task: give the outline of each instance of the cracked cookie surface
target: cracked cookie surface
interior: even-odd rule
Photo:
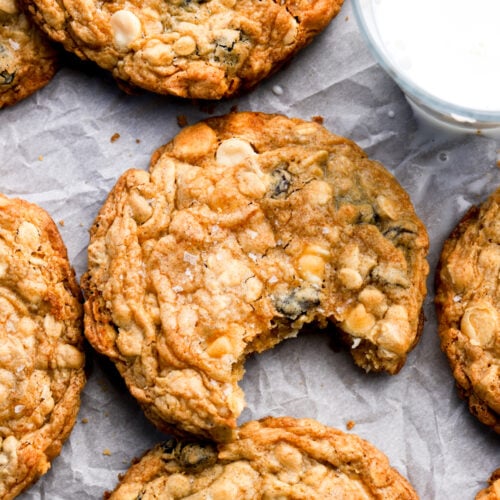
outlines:
[[[169,423],[186,432],[227,440],[245,403],[238,381],[243,377],[245,356],[268,349],[285,338],[296,336],[303,325],[314,324],[321,328],[330,323],[340,328],[357,364],[367,371],[398,372],[416,342],[422,325],[421,308],[426,289],[428,237],[423,225],[415,213],[407,194],[387,170],[367,157],[352,141],[333,135],[317,123],[258,113],[235,113],[189,126],[153,155],[150,171],[130,170],[119,179],[92,226],[87,271],[82,280],[85,296],[85,333],[96,350],[112,359],[149,418],[160,428],[170,432]]]
[[[0,461],[0,498],[12,499],[49,469],[51,460],[58,455],[74,424],[80,401],[79,394],[85,383],[82,324],[82,311],[79,288],[67,258],[66,250],[56,227],[47,213],[39,207],[18,199],[9,199],[0,194]]]
[[[407,480],[391,467],[387,457],[366,441],[352,434],[347,434],[309,419],[284,418],[269,418],[244,424],[232,442],[218,445],[193,442],[182,443],[172,439],[155,447],[130,468],[114,491],[106,497],[110,500],[141,499],[150,500],[160,497],[165,500],[186,498],[195,499],[207,498],[253,500],[269,498],[285,498],[316,500],[331,498],[348,498],[354,500],[365,500],[378,498],[416,500],[417,495]]]
[[[92,60],[105,69],[112,71],[115,78],[155,92],[199,99],[220,99],[252,87],[284,63],[322,31],[340,10],[343,0],[283,0],[173,0],[166,2],[162,0],[132,1],[119,0],[97,1],[23,0],[35,19],[48,35],[82,58]]]
[[[500,257],[500,188],[480,207],[474,207],[469,210],[444,244],[436,278],[436,302],[441,346],[448,358],[460,394],[468,403],[470,411],[482,422],[500,433],[500,299],[499,289]]]
[[[27,18],[19,9],[15,0],[0,0],[0,108],[8,105],[12,105],[44,86],[51,80],[57,69],[57,53],[38,29]]]

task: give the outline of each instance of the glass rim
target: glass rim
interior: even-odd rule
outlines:
[[[472,108],[455,104],[435,96],[399,73],[394,65],[385,54],[368,25],[361,4],[364,0],[352,0],[354,14],[359,27],[360,31],[376,61],[402,89],[407,94],[416,101],[422,103],[427,107],[433,109],[437,112],[448,116],[452,116],[455,121],[467,124],[476,125],[482,122],[490,126],[500,123],[500,111],[495,111]]]

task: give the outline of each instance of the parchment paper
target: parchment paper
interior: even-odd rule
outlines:
[[[315,418],[328,425],[345,430],[349,419],[357,424],[351,431],[372,442],[390,457],[391,463],[412,482],[422,499],[472,499],[494,469],[500,466],[499,437],[471,417],[464,402],[457,397],[451,372],[438,344],[432,289],[434,269],[443,240],[469,206],[483,201],[500,183],[496,142],[481,136],[450,138],[419,128],[402,93],[373,60],[359,32],[348,0],[340,13],[326,31],[275,76],[242,98],[217,104],[210,111],[219,115],[232,109],[278,112],[307,119],[320,114],[327,129],[351,138],[394,173],[412,197],[416,210],[427,226],[431,239],[429,293],[425,308],[427,320],[422,339],[398,376],[366,374],[354,366],[348,353],[332,351],[329,338],[322,333],[304,334],[246,362],[246,375],[242,383],[248,403],[240,422],[273,414]],[[118,89],[111,77],[91,66],[69,62],[46,88],[14,107],[0,111],[0,190],[10,196],[18,196],[42,205],[58,223],[78,276],[85,270],[88,229],[107,194],[121,173],[130,167],[147,168],[151,153],[180,131],[175,117],[185,114],[190,124],[208,116],[207,108],[190,102],[146,93],[130,96]],[[49,473],[24,494],[21,499],[100,499],[106,489],[114,489],[118,474],[127,468],[131,460],[163,438],[146,420],[109,363],[88,352],[88,378],[76,427]],[[116,133],[121,135],[115,142],[109,140]]]

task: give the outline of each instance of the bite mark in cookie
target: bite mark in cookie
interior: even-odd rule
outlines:
[[[421,330],[421,306],[425,293],[427,234],[403,189],[381,165],[370,160],[352,141],[333,135],[318,124],[276,115],[236,113],[185,128],[168,144],[154,154],[149,172],[132,170],[122,175],[92,226],[89,250],[89,269],[82,282],[86,295],[86,335],[95,348],[113,360],[131,391],[154,422],[165,431],[170,423],[187,432],[226,440],[244,406],[243,394],[237,383],[243,376],[245,356],[268,349],[283,339],[295,336],[304,325],[314,323],[321,328],[330,323],[342,329],[356,363],[366,370],[396,373],[403,365]]]

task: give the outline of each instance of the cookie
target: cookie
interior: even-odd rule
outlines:
[[[469,410],[482,422],[500,433],[500,298],[498,284],[500,269],[500,188],[482,206],[470,208],[444,244],[436,276],[436,304],[441,348],[446,354],[455,378],[460,396],[468,401]]]
[[[421,307],[426,290],[428,237],[405,191],[379,163],[369,160],[360,148],[347,139],[333,135],[318,123],[248,112],[216,118],[185,128],[168,144],[153,155],[150,171],[130,170],[120,178],[99,213],[89,234],[88,269],[81,282],[85,295],[85,333],[95,349],[113,360],[130,390],[159,428],[171,432],[170,423],[185,431],[218,439],[228,438],[245,403],[238,382],[243,376],[246,355],[267,350],[285,338],[296,336],[303,326],[311,323],[320,328],[332,324],[340,328],[357,364],[367,371],[398,372],[416,342],[422,325]]]
[[[48,470],[52,459],[58,455],[74,424],[80,401],[79,396],[85,381],[82,345],[82,310],[79,288],[73,271],[69,264],[65,247],[54,223],[46,212],[37,206],[18,199],[10,199],[0,194],[0,457],[0,498],[12,499]]]
[[[132,3],[121,0],[110,0],[105,2],[73,0],[62,2],[55,0],[23,0],[26,6],[47,34],[83,59],[90,59],[113,74],[117,79],[154,92],[192,98],[215,99],[232,96],[239,91],[251,88],[287,61],[327,26],[330,21],[340,10],[343,0],[285,0],[278,2],[271,0],[174,0],[166,2],[154,0]]]
[[[475,498],[477,500],[500,500],[500,469],[497,469],[492,475],[489,481],[489,486],[478,493]]]
[[[44,86],[51,80],[57,69],[57,53],[47,40],[19,9],[15,0],[0,0],[0,109],[8,105],[12,105]]]
[[[160,498],[164,499],[199,498],[254,500],[268,498],[287,498],[317,500],[330,498],[369,499],[418,499],[417,495],[407,480],[391,467],[387,457],[366,441],[354,435],[324,426],[314,420],[286,418],[268,418],[243,425],[234,440],[226,444],[216,445],[200,442],[181,442],[171,439],[155,447],[130,468],[114,491],[106,496],[111,500],[139,499],[146,500]]]

